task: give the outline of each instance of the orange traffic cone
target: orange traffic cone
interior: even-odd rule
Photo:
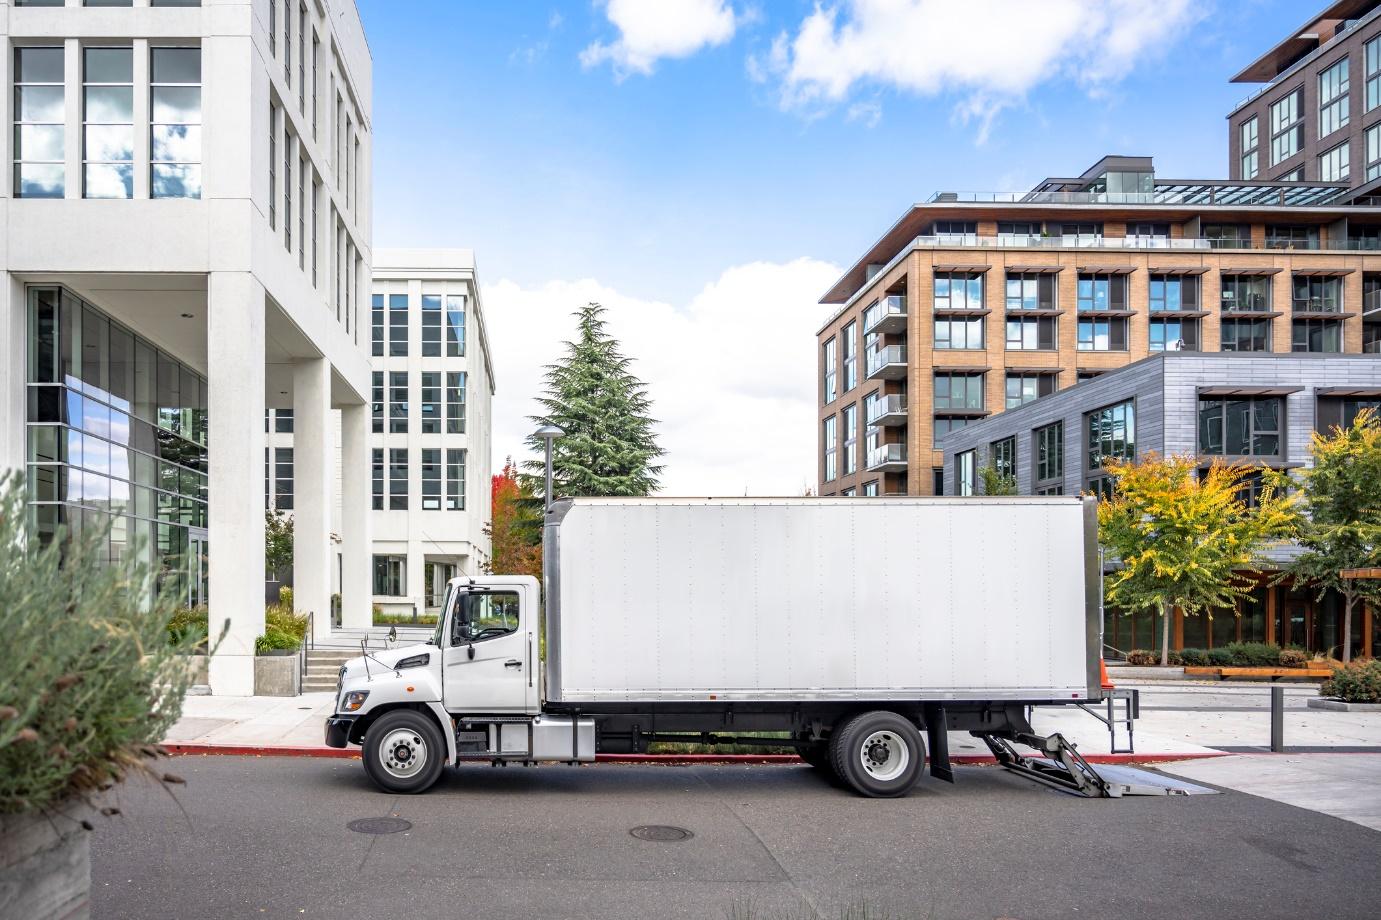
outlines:
[[[1110,679],[1105,660],[1100,657],[1100,670],[1101,688],[1105,690],[1114,689],[1114,685]]]

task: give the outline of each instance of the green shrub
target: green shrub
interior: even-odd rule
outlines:
[[[1183,664],[1189,666],[1200,666],[1207,665],[1209,660],[1207,650],[1198,648],[1186,648],[1179,651],[1179,656]]]
[[[139,560],[143,552],[130,552],[128,563],[107,563],[109,527],[85,526],[74,536],[61,531],[45,546],[29,525],[24,490],[18,476],[0,476],[0,631],[7,653],[0,680],[0,813],[34,812],[107,788],[133,769],[153,773],[151,763],[166,732],[180,716],[183,696],[193,676],[181,657],[199,646],[204,636],[191,624],[170,641],[169,626],[179,605],[174,591],[157,592],[154,572]]]
[[[437,616],[424,614],[416,618],[410,613],[382,613],[376,608],[373,619],[374,625],[435,626],[438,620]]]
[[[1133,649],[1127,653],[1127,661],[1129,665],[1145,666],[1158,664],[1159,660],[1159,656],[1157,652],[1139,649]]]
[[[186,637],[195,633],[201,637],[201,647],[197,650],[201,653],[205,653],[206,638],[208,634],[208,611],[205,606],[191,607],[179,607],[167,624],[168,641],[174,645],[181,645]]]
[[[278,605],[290,611],[293,609],[293,590],[291,586],[287,585],[281,585],[279,591],[279,600]]]
[[[1323,683],[1319,691],[1322,696],[1333,697],[1352,703],[1381,703],[1381,660],[1375,659],[1356,660],[1346,665],[1335,669],[1331,678]]]
[[[1218,667],[1225,667],[1232,666],[1234,661],[1233,653],[1228,647],[1210,649],[1206,652],[1206,656],[1208,665]]]
[[[308,625],[308,617],[304,614],[297,614],[290,607],[281,603],[265,608],[265,633],[255,639],[255,653],[262,654],[274,650],[286,650],[300,647]],[[291,589],[286,586],[280,590],[280,598],[285,597],[291,601]]]
[[[1173,666],[1181,666],[1185,663],[1180,651],[1175,651],[1173,650],[1168,653],[1167,660],[1168,665]]]
[[[1234,642],[1226,646],[1232,657],[1232,665],[1246,667],[1266,667],[1277,666],[1280,661],[1280,648],[1272,644],[1257,642]]]
[[[1279,663],[1281,667],[1296,668],[1301,668],[1306,666],[1310,659],[1309,653],[1304,650],[1295,648],[1287,648],[1282,650],[1279,655]]]

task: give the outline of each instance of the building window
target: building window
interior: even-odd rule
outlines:
[[[1271,352],[1271,322],[1266,319],[1245,319],[1236,318],[1221,320],[1221,351],[1242,351]]]
[[[1349,124],[1349,57],[1344,57],[1336,63],[1320,73],[1318,77],[1319,97],[1319,139],[1323,138]]]
[[[962,374],[936,373],[934,377],[935,392],[934,405],[936,411],[975,410],[982,410],[984,406],[983,391],[983,376],[979,374]]]
[[[991,466],[1000,476],[1009,477],[1015,479],[1016,473],[1016,436],[1010,436],[1006,438],[990,443],[989,454]]]
[[[1298,153],[1303,145],[1303,88],[1297,88],[1270,106],[1271,136],[1271,163],[1273,167]]]
[[[420,396],[421,430],[423,434],[440,434],[442,429],[441,380],[441,372],[422,372]]]
[[[1302,249],[1311,250],[1318,249],[1320,244],[1318,228],[1313,226],[1267,225],[1265,233],[1265,247],[1269,249]]]
[[[947,434],[965,427],[973,420],[969,417],[965,416],[936,416],[933,421],[933,440],[937,442]]]
[[[320,57],[320,41],[317,32],[313,28],[312,39],[311,76],[311,120],[313,139],[318,137],[319,116],[318,109],[318,61]]]
[[[384,510],[384,471],[383,448],[373,448],[371,454],[372,510],[380,511]]]
[[[14,48],[15,99],[14,104],[14,193],[17,198],[62,198],[65,193],[65,127],[64,48],[60,46]]]
[[[466,372],[446,372],[446,420],[447,434],[464,434],[466,430]]]
[[[1014,372],[1009,372],[1006,377],[1005,408],[1010,409],[1015,408],[1056,392],[1057,377],[1053,374],[1037,374]]]
[[[830,404],[837,396],[837,344],[835,338],[830,338],[823,347],[823,404]]]
[[[1250,457],[1279,457],[1281,445],[1281,399],[1277,397],[1259,397],[1255,398],[1200,398],[1198,407],[1199,453],[1211,456]]]
[[[441,340],[442,330],[442,299],[440,295],[423,294],[421,298],[421,353],[423,357],[440,357],[442,344]]]
[[[1030,274],[1008,274],[1005,283],[1005,307],[1007,311],[1028,310],[1052,310],[1057,308],[1056,275],[1048,273]]]
[[[279,510],[293,510],[293,449],[289,447],[276,447],[274,451],[274,507]]]
[[[318,214],[318,202],[320,198],[320,183],[319,176],[313,171],[311,203],[311,270],[312,284],[315,289],[318,284],[318,255],[319,251],[318,234],[319,221]]]
[[[934,277],[934,293],[933,306],[935,310],[950,310],[983,309],[982,273],[937,273]]]
[[[824,457],[824,482],[830,482],[837,478],[837,431],[836,427],[837,421],[836,416],[830,416],[824,420],[823,427]]]
[[[1322,353],[1338,353],[1342,351],[1342,322],[1338,320],[1306,319],[1293,319],[1292,324],[1292,351],[1297,352]]]
[[[1148,337],[1148,347],[1150,352],[1171,351],[1198,351],[1198,340],[1199,320],[1195,318],[1178,318],[1154,317],[1149,320]]]
[[[1077,325],[1077,349],[1081,351],[1127,351],[1126,317],[1111,317],[1113,318],[1079,319]]]
[[[866,497],[877,497],[880,493],[880,486],[878,480],[873,480],[863,484],[861,494]]]
[[[377,433],[383,433],[384,429],[384,374],[380,371],[373,371],[372,376],[372,432]]]
[[[155,198],[200,198],[202,194],[202,128],[201,49],[196,47],[155,47],[150,49],[150,195]],[[276,124],[276,108],[271,107],[270,133]],[[271,143],[271,183],[274,153]],[[270,213],[274,190],[270,188]]]
[[[1226,312],[1265,312],[1270,310],[1270,276],[1242,276],[1223,276],[1221,280],[1220,309]]]
[[[1381,397],[1353,398],[1322,397],[1317,400],[1316,429],[1320,434],[1328,435],[1336,428],[1349,429],[1361,411],[1369,409],[1375,412],[1381,411]]]
[[[384,294],[373,294],[371,304],[371,354],[375,357],[382,357],[384,353],[385,332],[384,315]]]
[[[1057,317],[1028,317],[1008,318],[1006,322],[1006,349],[1011,350],[1055,350],[1057,346]]]
[[[1365,86],[1365,111],[1369,112],[1381,104],[1381,37],[1375,37],[1364,44]]]
[[[441,449],[424,448],[420,451],[421,457],[421,510],[441,510]]]
[[[857,471],[857,435],[858,431],[857,416],[857,403],[845,407],[842,413],[844,457],[843,475],[851,475]]]
[[[389,433],[408,433],[408,372],[391,371],[389,375],[390,402],[389,411]]]
[[[1250,225],[1238,224],[1206,224],[1201,224],[1200,237],[1210,241],[1211,248],[1251,248],[1251,230]]]
[[[446,449],[446,510],[463,511],[466,506],[466,469],[467,453],[465,449]]]
[[[292,434],[294,429],[294,414],[292,409],[277,409],[272,411],[273,419],[274,432]]]
[[[976,458],[973,449],[956,454],[955,461],[956,494],[960,496],[974,496],[976,486]]]
[[[1151,275],[1149,279],[1149,308],[1152,312],[1163,311],[1198,310],[1198,279],[1193,276],[1179,276]]]
[[[979,350],[983,348],[983,332],[984,318],[980,316],[936,316],[934,320],[934,336],[933,345],[934,349],[953,350]]]
[[[847,393],[858,385],[857,354],[858,345],[857,340],[857,322],[850,322],[841,332],[843,351],[843,391]]]
[[[83,195],[87,198],[131,198],[133,191],[133,53],[130,47],[86,47],[82,49],[83,73]]]
[[[1292,307],[1295,312],[1324,313],[1336,313],[1342,311],[1342,278],[1301,275],[1296,274],[1293,279]]]
[[[1345,142],[1330,149],[1319,156],[1319,180],[1325,182],[1338,182],[1347,180],[1350,175],[1350,142]]]
[[[388,597],[403,597],[407,596],[406,585],[406,557],[397,555],[373,555],[373,592],[375,596]]]
[[[1259,161],[1257,147],[1259,138],[1258,133],[1258,116],[1252,116],[1240,125],[1241,171],[1241,178],[1249,180],[1256,178],[1259,172]]]
[[[276,132],[277,118],[277,107],[270,103],[268,124],[270,135],[269,139],[268,174],[269,183],[268,206],[268,218],[270,228],[276,230],[277,226],[277,164],[278,160]]]
[[[388,300],[389,312],[389,356],[404,357],[408,355],[408,294],[390,294]]]
[[[1033,434],[1034,482],[1034,493],[1040,495],[1063,495],[1063,422],[1057,422],[1037,429]]]
[[[1367,128],[1365,132],[1365,149],[1366,155],[1365,178],[1369,182],[1381,177],[1381,122]]]
[[[1119,311],[1125,309],[1126,300],[1125,291],[1125,276],[1104,274],[1081,274],[1077,278],[1077,311],[1085,312]]]
[[[1135,438],[1135,411],[1133,402],[1129,400],[1086,413],[1086,490],[1100,498],[1110,497],[1115,489],[1112,478],[1105,470],[1105,464],[1112,460],[1134,461],[1136,457]]]
[[[293,250],[292,234],[293,230],[293,160],[293,145],[294,137],[287,129],[288,119],[285,111],[284,115],[283,186],[283,198],[284,206],[283,217],[284,239],[285,247],[290,254]]]
[[[465,353],[466,296],[458,294],[447,295],[447,357],[463,357]]]
[[[408,452],[407,448],[389,448],[389,510],[408,510],[409,489],[408,484],[409,467]]]

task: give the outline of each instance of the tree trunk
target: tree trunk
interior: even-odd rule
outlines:
[[[1353,592],[1344,592],[1345,604],[1344,611],[1341,660],[1345,664],[1349,663],[1350,659],[1351,635],[1351,620],[1355,598]]]
[[[1172,608],[1170,604],[1166,603],[1162,603],[1161,608],[1162,622],[1161,665],[1166,667],[1169,662],[1168,658],[1170,635],[1170,619]]]

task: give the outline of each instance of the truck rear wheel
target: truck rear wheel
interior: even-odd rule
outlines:
[[[385,714],[368,727],[363,748],[363,760],[366,772],[375,785],[387,793],[413,794],[423,792],[435,783],[441,774],[447,754],[444,738],[432,720],[414,710],[396,710]]]
[[[894,797],[906,794],[919,778],[924,768],[926,752],[923,740],[917,727],[902,716],[888,711],[872,711],[853,717],[833,733],[830,746],[830,757],[834,772],[841,780],[860,794],[870,797]]]

